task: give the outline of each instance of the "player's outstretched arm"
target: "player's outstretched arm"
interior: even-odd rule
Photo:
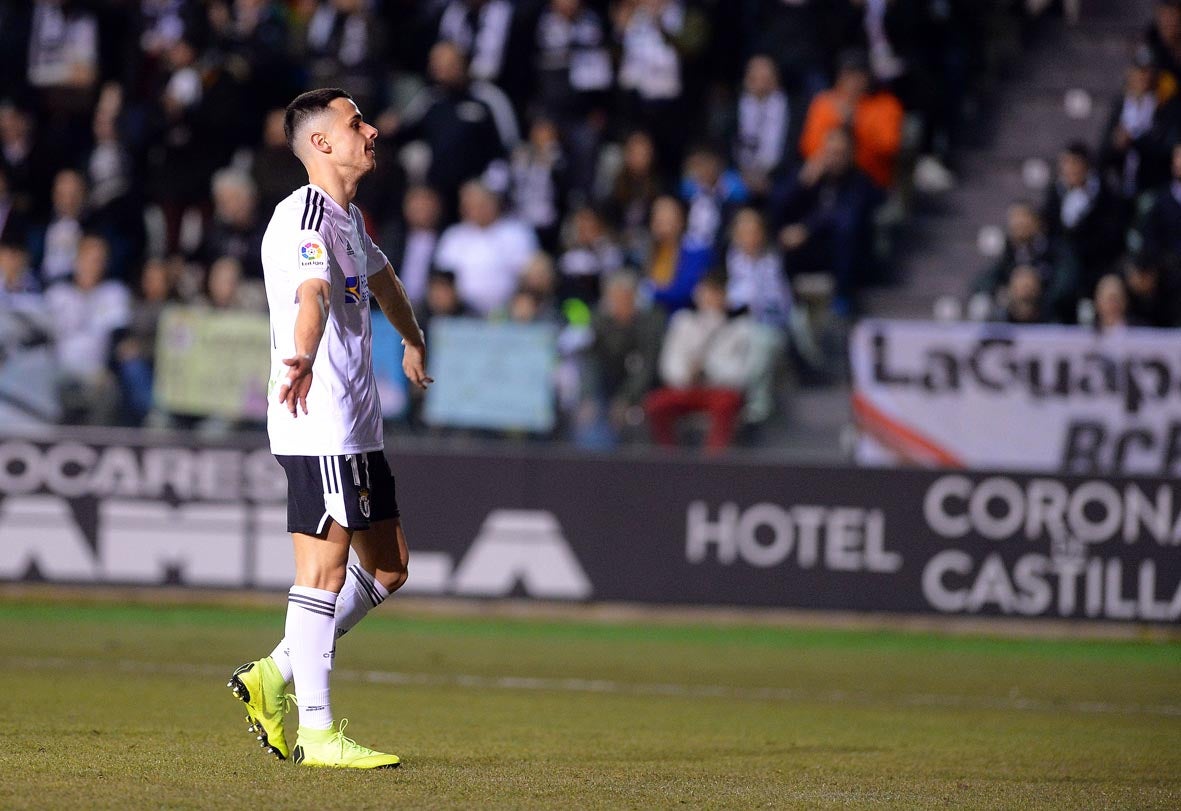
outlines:
[[[284,403],[293,416],[298,417],[297,406],[307,415],[306,399],[312,383],[312,367],[327,321],[330,292],[330,284],[322,279],[308,279],[299,286],[297,294],[299,302],[294,331],[296,355],[283,361],[289,368],[287,382],[281,387],[279,395],[280,402]]]
[[[410,381],[421,388],[425,388],[434,381],[426,375],[425,362],[425,340],[403,286],[395,274],[391,265],[387,263],[384,269],[369,277],[369,287],[386,317],[402,336],[404,345],[403,370]]]

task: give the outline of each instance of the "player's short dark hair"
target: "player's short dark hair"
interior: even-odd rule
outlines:
[[[322,112],[328,108],[332,101],[341,98],[353,100],[352,95],[343,89],[333,87],[316,89],[302,93],[289,103],[285,109],[284,124],[284,132],[289,147],[294,151],[295,145],[295,134],[298,128],[310,117]]]

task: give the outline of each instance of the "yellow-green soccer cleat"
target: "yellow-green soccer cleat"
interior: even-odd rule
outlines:
[[[248,731],[257,735],[256,739],[264,750],[281,760],[291,755],[284,733],[284,720],[287,706],[286,683],[270,656],[258,661],[243,664],[234,671],[227,685],[236,697],[245,704],[247,712]]]
[[[341,719],[338,729],[318,730],[301,728],[298,733],[293,759],[297,765],[310,766],[362,769],[395,768],[401,763],[398,756],[375,751],[359,745],[343,734],[348,724],[348,719]]]

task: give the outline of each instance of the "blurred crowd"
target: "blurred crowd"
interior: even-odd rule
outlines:
[[[976,279],[968,309],[971,317],[1016,323],[1080,323],[1104,331],[1132,327],[1181,327],[1181,18],[1181,0],[1158,0],[1138,42],[1131,43],[1128,63],[1118,86],[1113,86],[1106,126],[1098,144],[1076,139],[1064,145],[1041,200],[1013,200],[1007,211],[1003,249]]]
[[[63,421],[139,425],[152,416],[153,355],[160,311],[171,302],[264,312],[258,244],[274,203],[307,180],[283,141],[282,109],[295,94],[312,86],[342,86],[380,131],[377,175],[362,185],[358,200],[372,234],[388,253],[428,328],[434,318],[461,315],[576,328],[561,350],[580,370],[563,417],[564,430],[590,444],[611,445],[633,435],[669,444],[683,438],[680,416],[707,413],[704,443],[719,448],[775,411],[776,381],[786,363],[824,366],[814,338],[817,320],[855,312],[859,290],[884,274],[895,228],[913,191],[946,189],[955,179],[947,168],[975,91],[996,70],[995,42],[1019,36],[1032,4],[1007,0],[25,0],[0,0],[0,307],[31,325],[20,345],[48,348],[54,359]],[[1028,234],[1013,234],[1012,266],[1033,266],[1048,297],[1058,273],[1039,264],[1072,240],[1099,239],[1096,184],[1121,212],[1167,177],[1171,91],[1181,28],[1161,12],[1147,69],[1135,68],[1109,144],[1097,155],[1072,150],[1082,186],[1062,187],[1052,212],[1027,211]],[[1179,180],[1138,220],[1151,247],[1170,250],[1178,242]],[[1007,267],[988,283],[1007,290],[1018,275]],[[1159,104],[1139,101],[1138,80]]]

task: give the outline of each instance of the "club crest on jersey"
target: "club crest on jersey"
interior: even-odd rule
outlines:
[[[346,276],[344,290],[346,303],[358,303],[362,300],[362,295],[358,276]]]
[[[359,508],[361,513],[365,518],[369,518],[371,513],[371,508],[369,494],[369,490],[362,488],[359,492]]]
[[[322,243],[314,239],[306,242],[301,245],[299,250],[301,263],[307,265],[322,265],[325,259],[326,251]]]

